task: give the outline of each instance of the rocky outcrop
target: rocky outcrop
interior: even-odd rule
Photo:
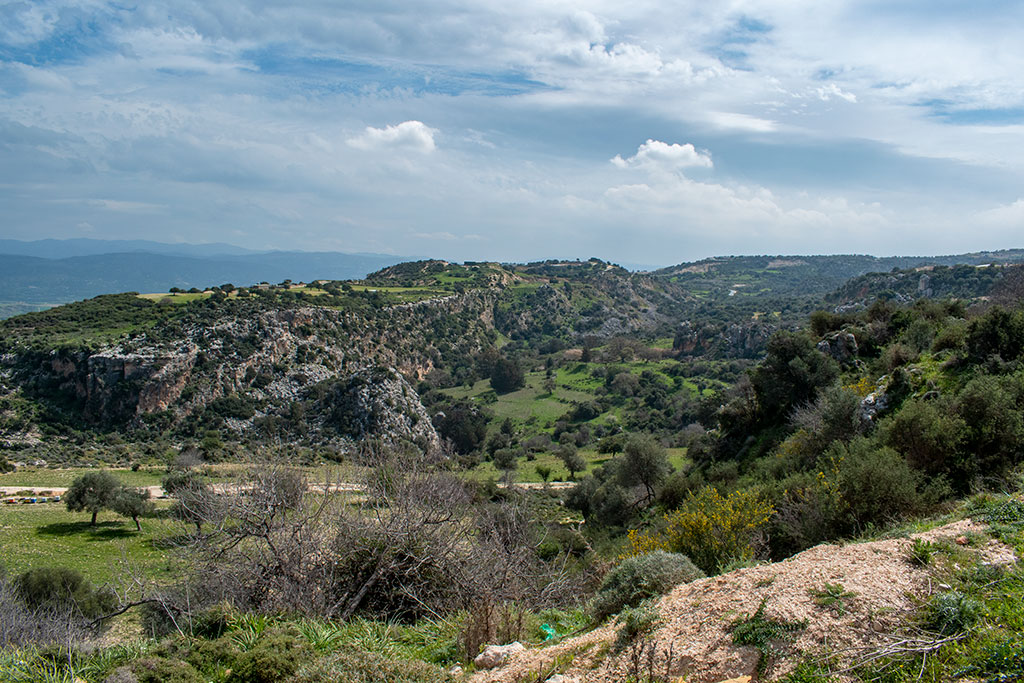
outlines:
[[[841,330],[828,335],[817,344],[818,350],[825,354],[830,356],[840,363],[845,365],[854,361],[857,357],[859,350],[855,336],[851,333],[844,330]]]
[[[413,442],[425,452],[436,452],[440,450],[440,439],[417,393],[401,374],[392,368],[375,368],[356,372],[344,379],[337,382],[318,404],[325,429],[334,429],[339,435],[355,440],[376,439],[391,444],[401,441]]]
[[[678,328],[673,344],[674,350],[681,355],[726,358],[754,358],[763,353],[770,337],[778,328],[774,325],[755,320],[745,323],[693,325],[690,321],[684,321]]]

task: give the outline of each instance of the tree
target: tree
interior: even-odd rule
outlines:
[[[135,522],[137,531],[141,531],[141,526],[138,517],[151,513],[154,507],[150,497],[149,489],[122,487],[114,496],[110,503],[110,508],[122,516],[129,517]]]
[[[535,469],[536,473],[540,476],[545,484],[547,483],[551,475],[552,471],[551,467],[541,464],[536,464]]]
[[[570,475],[570,479],[575,479],[575,474],[585,469],[587,464],[584,458],[580,456],[575,446],[568,444],[564,444],[558,450],[556,454],[563,462]]]
[[[65,495],[64,499],[68,510],[72,512],[88,511],[92,513],[90,525],[95,527],[98,513],[102,510],[111,506],[112,501],[121,488],[117,479],[107,471],[99,471],[85,474],[75,479]]]
[[[789,414],[794,407],[812,402],[817,396],[819,390],[832,384],[839,375],[838,363],[817,349],[812,341],[806,334],[780,331],[769,340],[765,360],[749,374],[751,382],[757,397],[758,407],[764,416],[771,422]]]
[[[507,358],[501,358],[495,364],[491,376],[491,385],[496,392],[503,393],[508,393],[524,386],[525,382],[525,377],[522,370],[514,360]]]
[[[655,486],[665,479],[671,470],[665,449],[649,435],[635,435],[628,440],[624,448],[624,454],[617,471],[617,478],[623,487],[643,486],[646,492],[646,503],[653,499]]]
[[[471,403],[463,400],[444,406],[433,416],[433,424],[442,437],[451,441],[459,453],[466,454],[476,449],[485,439],[487,431],[488,416]]]
[[[170,509],[170,514],[177,519],[195,525],[197,534],[202,533],[202,524],[215,516],[218,499],[209,491],[201,475],[191,470],[170,472],[162,481],[163,492],[176,499]]]

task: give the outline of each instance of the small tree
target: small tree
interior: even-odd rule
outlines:
[[[149,489],[122,487],[111,500],[110,508],[122,516],[129,517],[135,522],[137,531],[141,531],[141,526],[138,517],[151,513],[154,507],[153,503],[149,500],[150,494]]]
[[[564,444],[558,450],[557,455],[563,462],[570,475],[570,479],[575,479],[575,474],[586,469],[587,464],[584,458],[578,452],[575,446],[568,444]]]
[[[494,390],[499,393],[507,393],[520,388],[525,385],[525,377],[523,371],[514,360],[507,358],[501,358],[495,365],[491,375],[491,384]]]
[[[655,486],[659,484],[669,473],[671,468],[664,448],[649,435],[637,435],[630,438],[625,444],[623,457],[618,469],[618,475],[619,483],[626,487],[642,485],[646,492],[646,503],[653,499]]]
[[[545,484],[547,483],[551,475],[552,471],[551,467],[541,464],[536,464],[535,469],[536,473],[540,476]]]
[[[195,525],[197,534],[202,533],[202,524],[216,515],[216,498],[208,489],[201,475],[193,470],[172,472],[162,479],[162,486],[166,494],[176,499],[170,510],[170,514],[175,518]]]
[[[88,511],[92,513],[90,525],[95,527],[98,513],[102,510],[111,506],[112,501],[121,488],[117,479],[107,471],[99,471],[85,474],[75,479],[66,493],[64,498],[68,510],[72,512]]]

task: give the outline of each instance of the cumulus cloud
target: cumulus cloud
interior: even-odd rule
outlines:
[[[698,151],[693,144],[670,144],[657,140],[649,139],[640,146],[634,156],[623,159],[620,154],[611,159],[611,163],[620,168],[627,169],[635,168],[648,171],[665,172],[672,172],[681,170],[685,168],[698,167],[709,168],[713,165],[709,151]]]
[[[422,153],[430,153],[436,149],[434,136],[438,131],[417,120],[409,120],[396,125],[389,125],[384,128],[367,127],[362,135],[352,138],[347,141],[349,145],[358,149],[368,150],[381,149],[396,149],[414,151]]]

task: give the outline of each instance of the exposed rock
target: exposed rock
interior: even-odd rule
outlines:
[[[497,645],[488,645],[474,660],[475,666],[479,669],[491,669],[504,665],[514,653],[520,652],[526,649],[520,642],[517,641],[510,644],[501,646]]]
[[[853,361],[858,355],[858,345],[855,337],[852,333],[841,330],[828,335],[817,344],[818,350],[830,356],[842,364],[847,364]]]

